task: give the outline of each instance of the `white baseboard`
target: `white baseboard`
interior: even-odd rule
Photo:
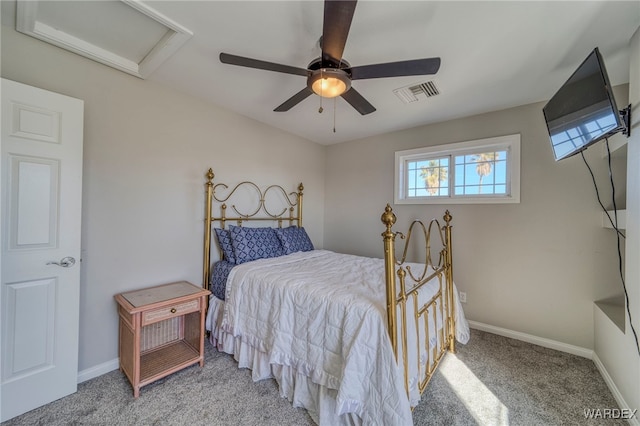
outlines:
[[[621,410],[622,409],[626,409],[631,410],[631,407],[627,403],[622,395],[618,389],[615,383],[609,374],[604,365],[595,352],[594,352],[593,356],[593,360],[600,373],[613,395]],[[629,424],[633,426],[640,426],[640,411],[632,418],[628,420]]]
[[[594,354],[593,350],[580,347],[528,334],[507,329],[486,324],[474,321],[468,321],[470,327],[479,330],[523,341],[567,353],[590,359],[593,359]]]
[[[78,373],[78,378],[77,382],[81,383],[94,378],[102,375],[119,368],[119,359],[117,358],[87,369],[83,370]]]
[[[631,409],[624,399],[602,362],[594,351],[584,348],[559,342],[553,340],[490,325],[474,321],[468,321],[470,327],[479,330],[523,341],[556,350],[572,354],[593,360],[602,377],[612,393],[616,401],[621,409]],[[91,368],[78,372],[78,384],[102,375],[119,368],[119,359],[117,358]],[[627,420],[631,426],[640,426],[640,415],[637,414],[634,418]]]
[[[523,341],[545,347],[579,356],[593,360],[593,361],[619,406],[620,409],[632,409],[626,402],[617,387],[615,383],[598,357],[596,353],[592,350],[528,334],[519,332],[474,321],[468,321],[470,327],[479,330]],[[632,419],[628,419],[629,424],[633,426],[640,426],[640,411]]]

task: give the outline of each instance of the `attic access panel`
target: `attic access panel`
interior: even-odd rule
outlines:
[[[62,2],[18,0],[17,5],[16,27],[18,31],[143,79],[148,76],[193,36],[192,32],[146,5],[136,0],[88,2]]]

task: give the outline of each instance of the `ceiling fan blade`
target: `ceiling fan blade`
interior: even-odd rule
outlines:
[[[352,67],[345,70],[351,73],[352,80],[392,77],[419,75],[425,75],[436,74],[440,66],[441,58],[426,58],[420,59],[387,63],[369,65]]]
[[[304,88],[283,103],[273,110],[276,112],[284,112],[289,110],[296,105],[314,93],[307,87]]]
[[[234,55],[221,52],[219,58],[222,63],[246,67],[271,71],[303,76],[307,77],[310,72],[306,69],[280,64],[263,61]]]
[[[341,95],[343,99],[344,99],[362,115],[366,115],[377,110],[358,92],[352,87],[349,90]]]
[[[338,0],[325,0],[324,7],[324,15],[322,41],[322,57],[323,61],[331,61],[338,64],[342,58],[343,53],[349,31],[353,17],[357,1],[355,0],[346,1]]]

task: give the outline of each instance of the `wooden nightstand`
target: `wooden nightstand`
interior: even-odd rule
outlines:
[[[119,294],[114,297],[118,303],[119,321],[119,352],[120,368],[127,376],[133,387],[134,397],[137,398],[141,387],[184,368],[197,363],[204,366],[204,326],[207,297],[211,292],[187,282],[182,281]]]

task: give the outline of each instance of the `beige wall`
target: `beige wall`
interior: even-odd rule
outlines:
[[[634,329],[636,333],[640,335],[640,263],[636,260],[640,259],[640,167],[640,104],[640,28],[639,26],[631,40],[630,78],[629,101],[632,105],[632,133],[628,141],[628,154],[627,161],[629,173],[627,179],[627,244],[626,256],[628,260],[626,264],[626,272],[627,288]],[[633,336],[630,324],[630,317],[626,315],[626,326],[625,333],[626,345],[624,351],[625,360],[622,365],[629,365],[629,369],[622,369],[618,377],[624,377],[625,385],[623,396],[632,408],[640,408],[640,355],[637,340],[640,336]],[[640,420],[637,415],[635,424],[640,424]]]
[[[638,166],[640,162],[640,26],[630,41],[631,50],[630,67],[629,102],[632,106],[632,126],[631,134],[627,141],[627,162],[628,166],[626,200],[627,211],[626,248],[626,261],[625,277],[630,311],[636,333],[640,333],[640,265],[638,261],[640,257],[640,170]],[[595,352],[604,369],[619,392],[614,394],[623,408],[636,409],[640,407],[640,353],[631,327],[629,315],[625,312],[625,327],[623,332],[616,328],[605,315],[596,310],[597,319],[595,330]],[[640,416],[636,416],[629,424],[640,425]],[[628,104],[619,104],[620,109]]]
[[[579,155],[556,163],[553,158],[542,114],[543,104],[533,104],[507,110],[406,130],[329,147],[327,155],[326,186],[325,249],[374,256],[382,256],[381,224],[379,218],[386,203],[393,203],[394,151],[511,134],[521,133],[521,203],[496,205],[394,205],[399,224],[407,224],[410,219],[440,217],[446,207],[451,210],[454,228],[454,278],[460,290],[467,293],[466,312],[468,319],[482,323],[589,349],[593,348],[593,301],[622,293],[617,276],[617,258],[614,232],[601,228],[601,215],[589,174]],[[598,177],[604,202],[611,204],[606,163],[602,157],[603,142],[588,149],[586,155]],[[614,160],[619,192],[623,192],[626,169],[624,158]],[[617,88],[616,97],[622,106],[626,101],[626,86]]]
[[[245,179],[289,185],[294,191],[301,180],[305,185],[305,224],[314,243],[321,248],[323,244],[324,181],[324,147],[288,134],[196,99],[176,93],[156,84],[136,78],[3,27],[2,32],[2,77],[81,99],[85,102],[82,246],[83,250],[80,325],[80,371],[117,358],[117,316],[113,295],[126,290],[183,279],[200,285],[204,210],[204,173],[211,166],[220,181],[235,183]]]
[[[147,81],[141,80],[2,27],[2,77],[83,99],[85,103],[85,136],[80,370],[87,369],[117,358],[117,320],[113,295],[122,291],[179,279],[200,283],[203,205],[203,173],[212,166],[218,178],[232,183],[244,179],[296,184],[301,180],[305,185],[305,224],[316,246],[363,255],[382,256],[380,215],[387,202],[393,203],[394,151],[516,133],[522,134],[521,203],[514,205],[449,205],[454,218],[455,276],[459,288],[467,293],[466,313],[471,320],[587,348],[593,348],[593,301],[619,294],[614,233],[601,228],[601,214],[587,170],[578,156],[554,163],[539,103],[327,147],[320,146]],[[601,143],[586,151],[598,178],[605,204],[611,204]],[[394,206],[401,225],[414,218],[440,217],[445,206]],[[618,158],[613,162],[620,192],[624,192],[625,161]],[[616,91],[619,105],[626,103],[626,86]]]

